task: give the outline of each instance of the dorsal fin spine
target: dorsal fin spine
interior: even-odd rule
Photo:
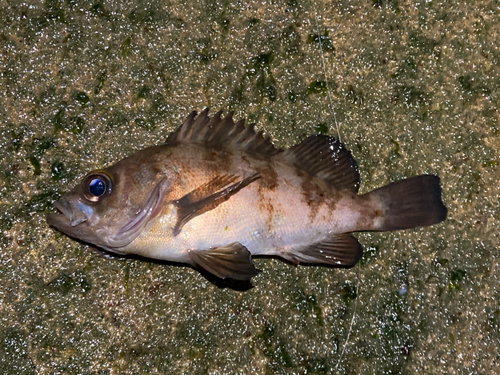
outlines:
[[[224,147],[229,149],[245,151],[250,155],[269,158],[281,152],[273,146],[269,139],[264,137],[262,132],[255,133],[254,128],[255,124],[251,124],[247,127],[244,126],[244,119],[234,123],[232,116],[234,112],[230,112],[226,117],[222,118],[222,111],[217,112],[214,116],[209,117],[207,108],[196,117],[196,112],[192,112],[178,129],[168,137],[165,146],[173,146],[182,143],[190,143],[215,147]]]
[[[192,127],[195,122],[195,118],[197,114],[197,112],[193,110],[184,123],[183,126],[180,127],[178,137],[186,138],[186,136],[192,128]]]

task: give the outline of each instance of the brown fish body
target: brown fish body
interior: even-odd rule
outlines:
[[[362,255],[361,246],[350,233],[358,231],[402,229],[432,224],[444,220],[447,212],[440,199],[439,179],[435,176],[419,176],[392,184],[364,195],[358,195],[359,177],[355,162],[342,145],[331,137],[314,136],[284,152],[275,149],[268,141],[241,122],[234,124],[230,116],[221,120],[220,114],[210,119],[206,111],[196,118],[194,112],[164,145],[147,148],[104,170],[90,173],[72,192],[64,196],[56,206],[63,214],[49,214],[49,224],[70,235],[113,252],[138,254],[147,257],[190,264],[207,270],[220,277],[248,279],[257,273],[250,259],[252,255],[278,256],[292,262],[342,267],[352,267]]]
[[[203,250],[236,242],[243,244],[252,255],[278,255],[286,258],[291,249],[305,246],[321,240],[330,235],[376,228],[376,211],[380,211],[380,204],[348,191],[339,191],[329,186],[320,179],[301,173],[298,169],[281,162],[278,157],[267,160],[250,157],[242,152],[191,145],[183,148],[167,149],[161,146],[145,150],[147,154],[154,153],[160,164],[166,163],[174,180],[174,188],[166,197],[166,203],[156,218],[150,222],[141,235],[122,250],[164,260],[187,261],[187,250]],[[174,202],[180,199],[189,192],[221,175],[237,176],[238,182],[257,174],[259,178],[226,202],[203,214],[195,217],[185,224],[177,236],[172,235],[178,215]]]

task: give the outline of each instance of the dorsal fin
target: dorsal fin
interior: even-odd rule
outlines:
[[[281,150],[276,149],[268,139],[263,137],[263,132],[255,133],[253,128],[254,124],[251,124],[247,127],[244,126],[244,120],[240,120],[235,124],[232,118],[233,113],[231,112],[225,117],[221,119],[222,111],[217,112],[212,118],[208,116],[209,109],[207,107],[198,117],[196,111],[193,111],[187,118],[181,126],[168,136],[165,145],[172,146],[181,143],[191,143],[240,150],[255,156],[270,157],[281,152]]]
[[[309,137],[299,144],[294,146],[280,154],[278,158],[305,171],[312,176],[318,177],[337,189],[357,192],[359,188],[360,178],[357,165],[351,154],[342,143],[332,137],[324,135],[314,135]]]

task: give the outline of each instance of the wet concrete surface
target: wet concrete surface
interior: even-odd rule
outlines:
[[[0,372],[8,374],[487,374],[499,373],[500,320],[499,249],[499,182],[500,6],[494,2],[304,1],[273,2],[69,1],[0,2]],[[134,259],[110,259],[46,226],[45,219],[54,201],[89,171],[117,161],[139,149],[162,142],[190,111],[206,108],[235,110],[235,116],[258,124],[277,146],[287,148],[310,134],[323,133],[340,136],[359,163],[363,192],[402,178],[429,172],[440,176],[449,219],[433,227],[390,233],[363,233],[358,236],[366,251],[362,261],[351,270],[298,267],[267,259],[255,260],[262,271],[249,286],[207,278],[190,268]]]

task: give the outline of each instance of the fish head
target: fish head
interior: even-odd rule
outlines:
[[[69,236],[116,253],[127,253],[122,249],[131,243],[136,237],[140,235],[146,226],[161,210],[165,197],[171,189],[173,178],[166,173],[145,163],[138,163],[130,158],[122,161],[108,168],[96,170],[89,173],[70,191],[62,196],[53,206],[60,212],[49,214],[47,218],[48,224]]]

